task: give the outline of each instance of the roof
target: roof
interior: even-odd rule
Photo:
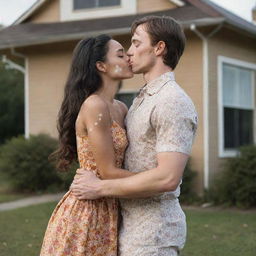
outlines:
[[[16,25],[19,24],[28,18],[36,11],[46,2],[50,0],[38,0],[20,16],[14,21],[12,25]]]
[[[54,42],[59,42],[71,40],[79,40],[84,37],[87,37],[102,33],[107,33],[113,35],[129,34],[131,23],[136,19],[146,15],[144,12],[143,14],[139,14],[90,20],[83,20],[63,22],[45,23],[38,24],[34,23],[25,23],[11,26],[1,30],[0,33],[0,49],[29,46]],[[159,12],[147,13],[147,15],[156,15],[160,16],[165,15],[170,16],[178,20],[185,28],[190,26],[192,24],[199,26],[208,26],[216,24],[224,24],[240,30],[251,36],[256,37],[256,26],[244,20],[207,0],[183,0],[182,2],[186,3],[184,6]],[[42,4],[49,0],[39,0],[34,8],[40,8],[39,3]]]

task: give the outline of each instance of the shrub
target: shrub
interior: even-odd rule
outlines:
[[[66,189],[71,181],[71,174],[62,175],[57,172],[53,162],[49,162],[48,157],[57,147],[57,141],[49,136],[44,134],[42,134],[35,136],[31,136],[28,140],[21,136],[10,140],[0,148],[0,171],[5,173],[13,186],[16,190],[24,192],[31,192],[54,191]]]
[[[195,192],[194,191],[194,180],[197,174],[194,170],[191,169],[191,165],[190,161],[189,161],[186,166],[184,172],[181,186],[181,190],[180,201],[183,203],[191,203],[197,200],[197,196]]]
[[[217,203],[226,203],[226,204],[244,208],[256,206],[256,146],[245,146],[240,148],[238,157],[227,159],[224,165],[224,169],[220,174],[215,181],[215,184],[213,190],[215,194],[214,198]]]

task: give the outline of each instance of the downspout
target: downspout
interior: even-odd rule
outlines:
[[[204,128],[204,188],[207,189],[209,188],[209,58],[208,43],[208,39],[211,37],[221,29],[222,25],[223,24],[221,24],[208,35],[206,36],[202,34],[199,30],[197,30],[196,24],[192,23],[190,26],[190,30],[192,31],[202,40],[203,44],[203,116],[204,120],[203,124]]]
[[[28,139],[29,137],[29,87],[28,70],[28,58],[24,55],[20,53],[16,52],[14,48],[11,48],[11,53],[12,55],[17,57],[22,58],[25,60],[24,79],[24,100],[25,106],[24,110],[25,126],[25,138]]]

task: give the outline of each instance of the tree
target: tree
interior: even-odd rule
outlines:
[[[19,71],[11,69],[8,69],[6,65],[2,62],[0,62],[0,144],[4,143],[8,139],[12,137],[17,135],[24,134],[24,75]]]

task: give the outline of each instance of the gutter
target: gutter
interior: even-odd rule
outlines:
[[[209,60],[208,39],[211,37],[219,31],[223,25],[223,23],[220,23],[211,33],[206,36],[199,31],[195,23],[191,23],[190,26],[190,30],[192,31],[202,40],[203,44],[203,116],[204,138],[204,187],[205,189],[209,189]]]

